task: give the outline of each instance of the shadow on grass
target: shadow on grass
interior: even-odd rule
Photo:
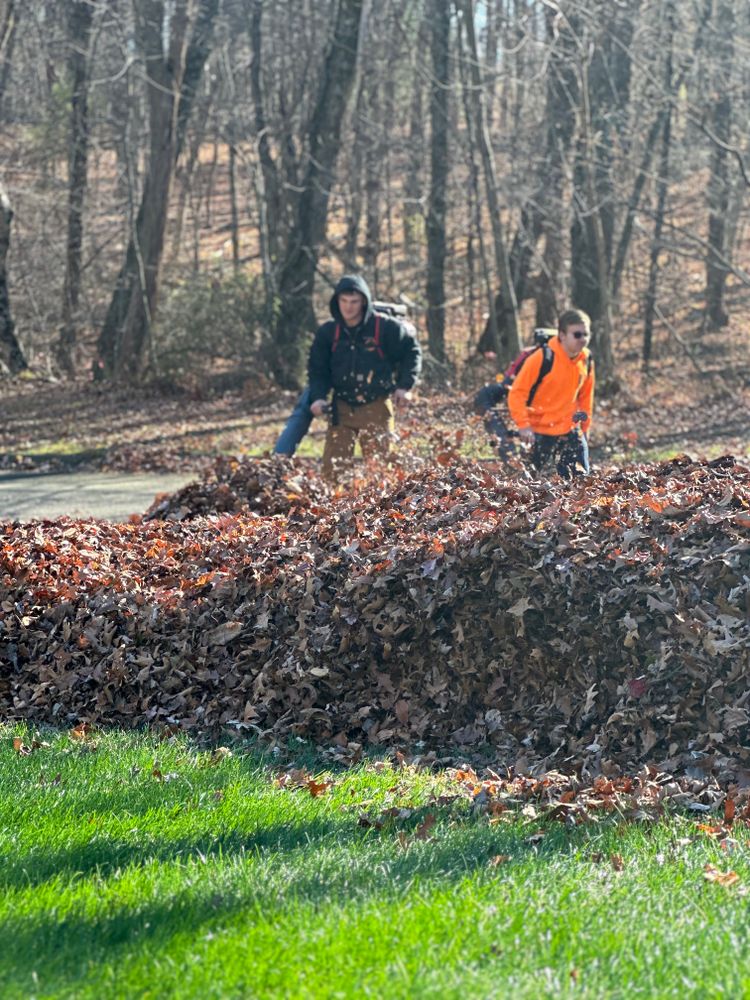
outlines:
[[[415,879],[424,889],[432,883],[439,892],[487,866],[494,854],[508,855],[504,873],[528,857],[532,850],[513,829],[500,829],[478,824],[467,827],[452,836],[402,849],[392,829],[380,831],[358,829],[354,818],[343,822],[306,822],[291,831],[281,823],[249,836],[236,832],[220,838],[178,840],[146,853],[126,845],[103,845],[96,866],[91,851],[53,852],[35,862],[58,874],[82,869],[113,872],[122,866],[192,857],[210,865],[210,860],[223,861],[227,871],[204,877],[198,864],[173,893],[157,884],[150,898],[118,898],[92,910],[90,902],[67,903],[65,910],[14,914],[0,924],[0,931],[14,946],[0,966],[0,984],[8,988],[28,982],[30,968],[37,969],[46,989],[83,983],[97,962],[114,966],[142,950],[165,949],[176,935],[196,937],[204,929],[213,931],[230,925],[243,914],[251,923],[282,920],[286,913],[308,905],[316,908],[356,897],[359,904],[378,899],[384,907],[413,890]],[[324,859],[316,850],[329,847],[328,838],[336,830],[341,857]],[[569,841],[561,835],[545,853],[552,858]],[[268,851],[279,851],[278,868],[268,873]],[[247,870],[236,867],[246,862]]]

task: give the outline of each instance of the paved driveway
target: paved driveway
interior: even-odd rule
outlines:
[[[53,519],[63,515],[74,517],[93,517],[116,521],[127,520],[130,514],[143,514],[157,494],[173,492],[196,477],[189,475],[132,474],[118,473],[27,473],[1,472],[0,477],[0,522],[11,520]]]

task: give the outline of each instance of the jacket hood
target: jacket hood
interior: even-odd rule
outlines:
[[[335,288],[329,304],[331,314],[337,322],[342,322],[342,317],[339,309],[338,298],[340,293],[353,291],[361,294],[365,300],[365,308],[363,322],[368,320],[373,311],[372,296],[368,285],[364,278],[358,275],[348,274],[341,278]]]

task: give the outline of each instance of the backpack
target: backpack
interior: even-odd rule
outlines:
[[[554,354],[549,344],[549,340],[554,336],[556,331],[539,328],[534,331],[535,346],[523,349],[506,370],[501,383],[505,390],[505,398],[509,389],[526,360],[538,350],[543,350],[543,358],[537,378],[531,387],[526,402],[526,406],[531,406],[541,383],[551,370],[554,360]],[[590,375],[593,359],[590,352],[587,359],[587,371],[586,378]]]
[[[390,303],[377,301],[372,304],[375,315],[374,346],[380,358],[384,359],[385,355],[380,345],[380,322],[381,316],[399,318],[403,322],[408,315],[408,309],[406,305],[401,303]],[[340,324],[336,323],[331,349],[331,353],[335,352],[338,346],[341,333]]]
[[[552,350],[548,345],[550,339],[554,336],[556,331],[552,329],[540,328],[534,330],[534,346],[523,349],[511,363],[505,371],[501,380],[501,384],[505,390],[505,396],[528,357],[541,349],[544,353],[541,367],[538,376],[529,393],[526,405],[530,407],[539,386],[551,369],[554,358]]]
[[[385,359],[385,355],[380,345],[380,313],[375,313],[374,347],[381,359]],[[337,323],[335,329],[331,349],[331,353],[336,352],[340,338],[341,331],[339,322]]]

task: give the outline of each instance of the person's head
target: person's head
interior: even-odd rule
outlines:
[[[346,275],[338,282],[330,303],[331,312],[335,319],[340,320],[348,327],[355,327],[365,319],[371,308],[371,293],[366,281],[358,275]]]
[[[591,320],[587,313],[579,309],[569,309],[562,313],[558,320],[558,337],[567,355],[572,359],[576,357],[587,344],[591,333]]]

